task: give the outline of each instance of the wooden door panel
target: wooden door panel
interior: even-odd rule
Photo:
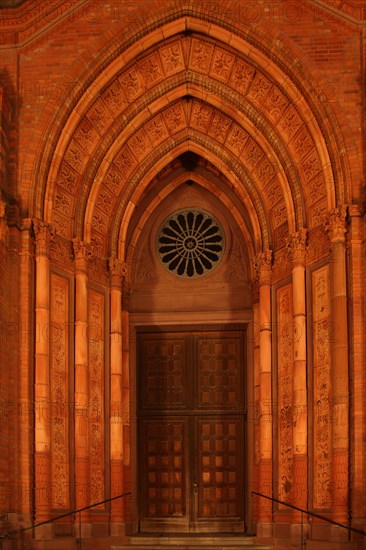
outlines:
[[[186,339],[175,335],[169,336],[156,335],[143,338],[140,352],[143,362],[143,369],[141,369],[140,396],[140,403],[141,409],[160,410],[165,411],[183,409],[187,407],[187,384],[185,383],[187,359],[186,355],[187,351]]]
[[[142,455],[140,461],[140,467],[142,475],[142,484],[143,488],[142,497],[142,520],[162,520],[172,518],[184,519],[187,514],[187,506],[186,479],[187,473],[186,458],[188,446],[188,418],[180,418],[168,419],[164,417],[148,419],[143,419],[141,423]]]
[[[195,419],[195,430],[197,457],[196,472],[198,489],[197,520],[208,519],[219,520],[238,519],[242,517],[242,497],[243,493],[242,472],[243,465],[242,461],[243,453],[243,418],[238,416],[230,416],[226,418]]]
[[[140,451],[139,455],[141,512],[140,517],[140,530],[145,531],[243,531],[244,474],[243,359],[243,337],[239,331],[224,331],[201,334],[177,332],[165,333],[147,333],[139,336],[139,401]]]
[[[224,336],[219,333],[216,333],[195,338],[195,347],[196,351],[195,356],[197,363],[197,407],[213,410],[226,409],[242,409],[242,340],[240,334],[235,334],[228,336]]]

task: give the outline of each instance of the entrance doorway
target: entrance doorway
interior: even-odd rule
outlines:
[[[244,412],[244,334],[240,329],[218,330],[171,330],[164,332],[142,331],[138,333],[138,403],[140,532],[244,532],[244,474],[245,470],[244,449],[245,420]]]

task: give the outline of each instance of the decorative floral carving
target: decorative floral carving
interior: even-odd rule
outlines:
[[[194,101],[191,119],[191,124],[198,129],[207,132],[210,118],[211,114],[211,109],[208,107]]]
[[[320,159],[315,149],[314,152],[309,155],[305,161],[301,164],[301,170],[304,175],[307,182],[311,181],[321,170]]]
[[[290,144],[290,147],[294,149],[295,153],[300,160],[304,157],[313,149],[314,145],[313,141],[306,127],[303,127],[300,131],[295,137]]]
[[[91,243],[87,243],[76,238],[73,241],[73,247],[74,257],[76,265],[76,268],[82,267],[86,267],[85,264],[86,262],[90,261],[93,255],[93,247]]]
[[[128,143],[131,150],[136,158],[139,160],[143,159],[148,153],[151,149],[151,146],[146,136],[144,128],[139,129],[135,135],[131,137]]]
[[[66,163],[62,163],[60,170],[57,177],[57,187],[60,187],[72,195],[76,193],[78,176]]]
[[[115,159],[114,162],[120,172],[124,177],[126,179],[132,171],[136,163],[129,149],[125,146]]]
[[[277,299],[278,309],[277,313],[278,321],[278,441],[280,456],[278,465],[279,471],[279,499],[287,501],[290,495],[293,487],[293,422],[292,399],[293,361],[293,336],[292,332],[293,328],[292,317],[292,286],[289,284],[284,287],[280,288],[277,293]]]
[[[301,228],[299,231],[289,236],[286,245],[287,250],[291,257],[293,264],[296,265],[300,264],[303,265],[305,264],[305,260],[307,237],[307,231],[305,228]]]
[[[263,156],[263,152],[261,149],[252,138],[249,138],[242,154],[242,159],[247,166],[252,167],[256,167]]]
[[[135,100],[137,96],[141,94],[143,90],[141,82],[141,78],[139,73],[136,67],[132,67],[128,70],[127,70],[121,78],[120,81],[122,88],[127,99],[130,103]]]
[[[231,82],[232,86],[240,92],[240,93],[245,94],[249,84],[251,82],[255,72],[255,69],[250,65],[241,60],[237,60],[231,77]]]
[[[109,193],[105,187],[106,186],[102,186],[99,192],[96,202],[96,206],[101,209],[104,213],[110,213],[114,203],[114,197]]]
[[[258,253],[253,260],[253,264],[254,268],[258,273],[260,282],[267,281],[271,271],[272,267],[272,251],[267,248],[263,251]]]
[[[174,132],[181,128],[185,127],[186,123],[184,114],[181,105],[177,104],[166,110],[165,110],[163,115],[170,133]]]
[[[49,224],[43,221],[35,219],[33,222],[33,226],[35,235],[36,245],[36,254],[39,256],[48,256],[49,252],[49,247],[51,242],[55,237],[55,229]]]
[[[265,103],[265,107],[268,113],[275,122],[280,118],[288,104],[288,101],[284,95],[279,90],[276,86],[273,86],[269,92]]]
[[[313,339],[314,345],[313,349],[314,377],[314,400],[313,404],[314,416],[314,508],[328,508],[331,501],[331,409],[330,389],[331,387],[330,374],[330,329],[329,325],[330,307],[329,282],[329,267],[325,266],[314,272],[312,277],[313,287]]]
[[[148,87],[164,77],[163,75],[158,55],[156,52],[139,63],[140,72],[143,76],[146,86]]]
[[[231,148],[239,157],[247,140],[249,136],[245,131],[235,124],[233,124],[226,141],[226,145]]]
[[[51,463],[52,473],[52,499],[54,507],[69,507],[68,481],[69,477],[68,462],[65,458],[68,454],[68,409],[67,405],[68,387],[68,335],[67,331],[68,321],[68,280],[52,273],[51,277],[50,308],[50,371],[51,401],[52,405],[50,410],[51,420],[52,459]]]
[[[215,113],[212,119],[211,124],[209,130],[209,134],[215,137],[218,141],[222,143],[224,142],[229,128],[231,123],[231,120],[220,113]]]
[[[193,69],[202,72],[207,72],[209,68],[213,49],[212,45],[193,38],[191,48],[191,60],[190,64]]]
[[[158,277],[155,266],[147,254],[143,253],[140,257],[137,264],[136,269],[136,282],[152,282],[157,281]]]
[[[161,115],[158,115],[153,119],[145,125],[145,129],[148,136],[152,144],[158,144],[165,140],[168,136],[168,134]]]
[[[118,196],[122,181],[121,174],[117,171],[116,166],[112,164],[112,165],[105,178],[104,182],[107,188],[108,189],[116,196]]]
[[[75,139],[87,153],[91,153],[97,144],[99,139],[98,134],[91,123],[87,118],[83,118],[80,124],[75,133]]]
[[[245,259],[243,251],[240,245],[238,243],[234,244],[234,245],[230,254],[230,260],[225,272],[225,279],[228,281],[246,281],[247,277],[245,266]]]
[[[257,104],[263,104],[270,88],[271,84],[264,76],[257,72],[251,84],[247,97]]]
[[[346,224],[345,224],[347,208],[345,205],[343,205],[337,208],[336,208],[329,212],[324,224],[326,232],[327,232],[332,243],[340,242],[344,242],[345,238],[346,228]]]
[[[120,259],[115,256],[111,256],[108,261],[108,266],[111,277],[117,277],[121,279],[126,276],[127,270],[127,265],[124,261]]]
[[[59,211],[64,213],[71,212],[73,200],[72,197],[60,191],[56,191],[55,196],[54,207],[55,211]]]
[[[184,68],[183,58],[179,42],[176,42],[166,47],[161,49],[160,54],[162,59],[165,72],[166,75],[174,74],[174,73],[178,72]]]
[[[272,224],[274,229],[278,228],[281,225],[287,220],[287,210],[286,205],[282,201],[279,205],[272,209]]]
[[[117,112],[118,113],[122,111],[126,104],[126,100],[123,93],[122,88],[119,81],[115,80],[107,89],[103,94],[103,99],[111,114],[115,116]]]
[[[104,488],[104,406],[103,402],[104,382],[104,296],[94,291],[89,291],[89,362],[90,366],[89,371],[89,418],[90,470],[91,498],[94,503],[103,500]]]
[[[292,137],[297,131],[300,127],[302,123],[301,119],[297,112],[295,108],[290,103],[290,105],[281,118],[279,122],[279,128],[282,134],[283,135],[287,136],[288,140],[292,138]]]
[[[275,172],[273,167],[270,161],[266,158],[265,160],[261,162],[256,171],[257,173],[258,178],[260,179],[260,183],[261,187],[269,185],[270,183],[273,179],[275,175]]]
[[[65,161],[71,166],[80,174],[82,173],[84,166],[86,162],[86,153],[80,148],[75,140],[70,143],[65,154]]]
[[[219,48],[215,48],[215,50],[211,67],[211,74],[215,77],[221,80],[226,81],[228,80],[234,61],[234,56],[226,51]]]

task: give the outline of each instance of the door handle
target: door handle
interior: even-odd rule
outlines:
[[[193,484],[193,488],[195,493],[199,492],[198,491],[198,485],[196,481],[194,481]]]

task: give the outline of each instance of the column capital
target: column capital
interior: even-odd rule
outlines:
[[[325,230],[328,234],[332,244],[345,242],[346,226],[346,221],[347,205],[342,205],[334,209],[329,212],[326,219],[324,224]]]
[[[36,250],[36,255],[49,257],[49,249],[50,243],[54,240],[55,236],[55,230],[52,225],[48,223],[41,220],[33,219],[33,227],[35,236]]]
[[[292,262],[293,266],[300,265],[304,265],[305,263],[307,245],[307,231],[304,227],[299,230],[288,237],[286,244],[286,248],[291,257]]]
[[[266,284],[270,284],[271,273],[272,267],[272,256],[273,256],[272,252],[268,247],[263,251],[258,253],[255,257],[253,261],[253,265],[259,276],[259,285]]]
[[[91,244],[81,240],[74,238],[72,241],[73,245],[73,249],[76,269],[84,271],[87,269],[87,263],[92,258],[93,248]]]
[[[122,280],[126,277],[127,271],[127,264],[122,260],[113,255],[108,260],[108,266],[112,285],[121,286]]]

